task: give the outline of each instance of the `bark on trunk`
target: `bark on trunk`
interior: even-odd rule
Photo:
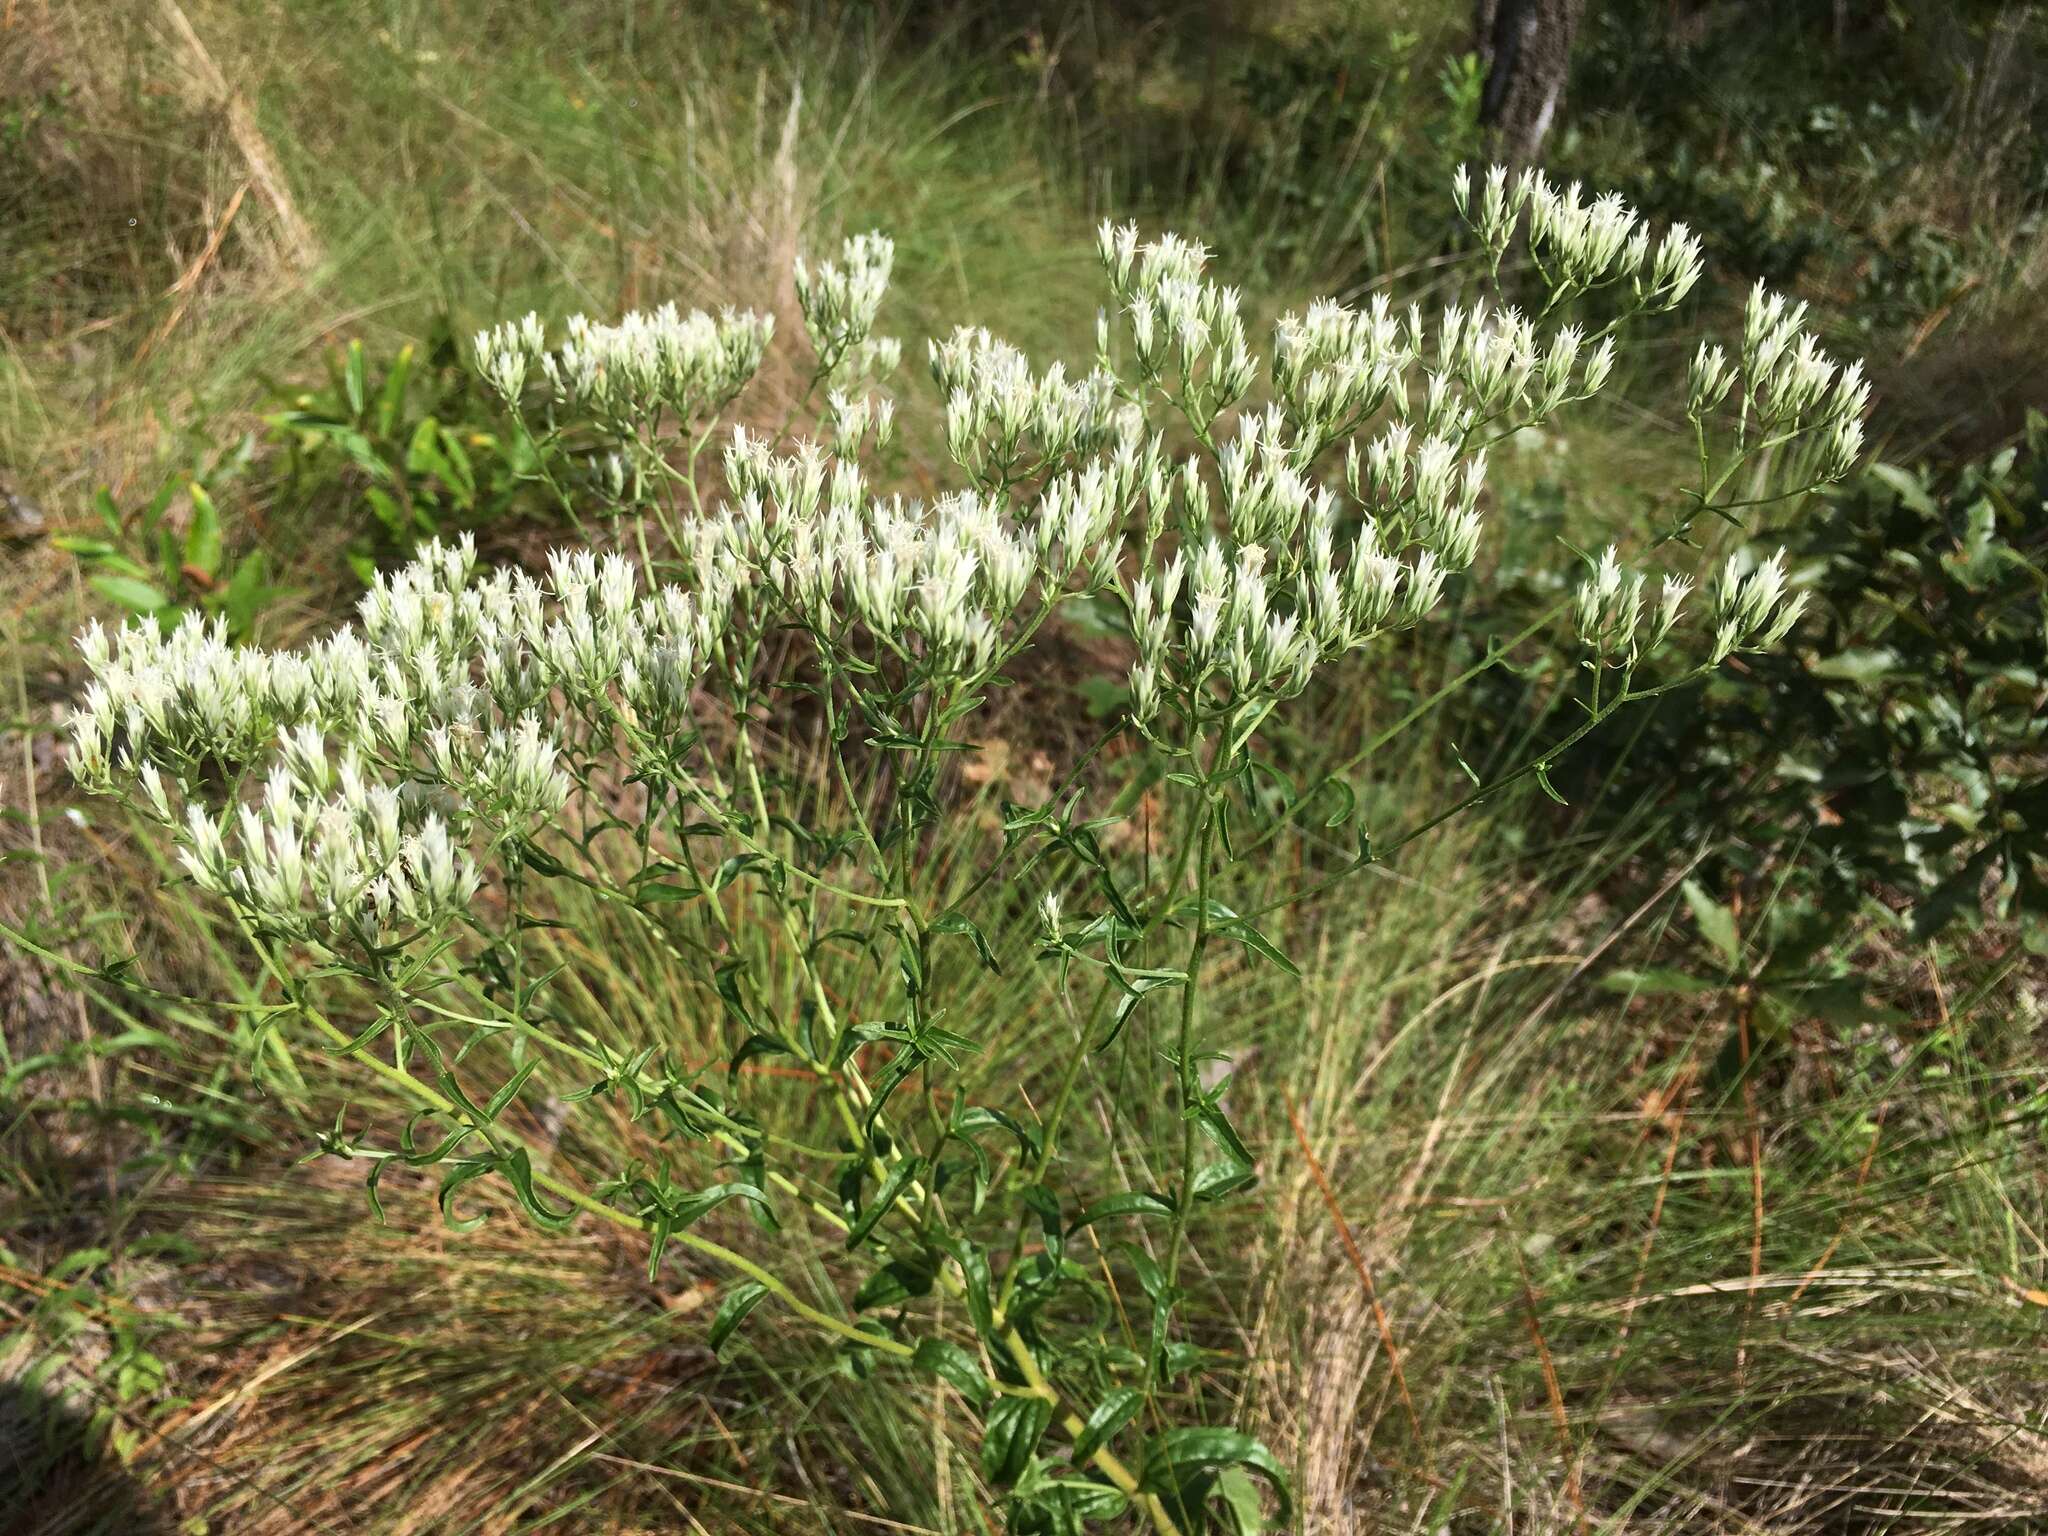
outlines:
[[[1563,109],[1572,48],[1586,0],[1475,0],[1475,47],[1486,78],[1480,111],[1480,124],[1494,135],[1499,157],[1510,165],[1534,162]]]

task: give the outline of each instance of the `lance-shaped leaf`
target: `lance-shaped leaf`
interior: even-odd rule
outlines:
[[[846,1238],[846,1246],[850,1249],[857,1247],[865,1240],[879,1222],[899,1200],[904,1189],[923,1171],[924,1161],[921,1157],[912,1157],[897,1164],[887,1175],[874,1198],[851,1225]]]
[[[749,1281],[735,1286],[724,1298],[715,1315],[707,1339],[708,1346],[716,1355],[752,1310],[768,1293],[767,1287],[759,1282]]]
[[[1235,941],[1276,964],[1293,976],[1301,975],[1299,968],[1252,924],[1221,902],[1210,900],[1207,904],[1207,930],[1211,935]],[[1176,906],[1172,914],[1175,920],[1184,923],[1194,920],[1202,910],[1202,904],[1191,898]]]

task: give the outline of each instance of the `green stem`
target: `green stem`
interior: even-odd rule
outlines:
[[[1184,969],[1187,977],[1183,984],[1177,1040],[1177,1070],[1182,1126],[1179,1160],[1180,1180],[1164,1268],[1168,1287],[1174,1286],[1194,1200],[1194,1166],[1197,1122],[1194,1110],[1200,1086],[1192,1048],[1199,1007],[1201,967],[1209,938],[1209,896],[1212,856],[1217,817],[1213,782],[1204,786],[1204,800],[1195,865],[1197,913]],[[1148,1361],[1148,1377],[1157,1362]]]

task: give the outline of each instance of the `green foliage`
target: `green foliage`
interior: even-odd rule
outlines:
[[[463,363],[446,321],[436,323],[424,346],[406,343],[387,359],[374,358],[357,339],[328,360],[326,387],[313,391],[281,391],[279,407],[266,415],[270,444],[283,451],[277,499],[314,509],[332,507],[367,526],[349,543],[348,560],[359,577],[367,582],[379,558],[408,554],[421,539],[541,514],[546,504],[538,449],[522,432],[505,435],[490,392]]]
[[[214,1223],[223,1248],[244,1244],[257,1269],[326,1265],[333,1294],[377,1313],[373,1331],[386,1331],[391,1347],[322,1349],[265,1383],[265,1406],[280,1423],[345,1425],[349,1433],[237,1437],[208,1447],[270,1485],[285,1468],[314,1499],[336,1484],[391,1483],[379,1454],[416,1466],[415,1437],[501,1469],[505,1440],[536,1450],[534,1483],[560,1489],[550,1519],[573,1527],[578,1519],[621,1523],[606,1500],[632,1498],[633,1479],[553,1453],[583,1438],[581,1421],[567,1440],[544,1421],[494,1416],[493,1402],[524,1403],[534,1388],[597,1418],[610,1401],[578,1372],[586,1340],[603,1334],[602,1375],[625,1379],[664,1359],[678,1326],[727,1358],[720,1409],[750,1448],[757,1442],[803,1457],[815,1443],[846,1449],[881,1510],[938,1526],[946,1510],[926,1461],[966,1469],[980,1450],[1006,1476],[1027,1437],[1026,1459],[1006,1495],[1015,1529],[1069,1532],[1130,1519],[1129,1498],[1078,1466],[1104,1445],[1117,1452],[1174,1513],[1220,1530],[1257,1530],[1284,1496],[1270,1490],[1249,1450],[1241,1460],[1205,1459],[1201,1445],[1161,1446],[1160,1421],[1211,1424],[1245,1411],[1239,1363],[1204,1350],[1237,1330],[1237,1306],[1260,1283],[1282,1292],[1281,1326],[1301,1325],[1299,1361],[1326,1345],[1313,1288],[1311,1245],[1276,1244],[1264,1215],[1278,1199],[1213,1199],[1288,1155],[1280,1092],[1327,1106],[1345,1209],[1365,1212],[1424,1171],[1403,1158],[1447,1128],[1442,1157],[1424,1159],[1432,1186],[1563,1234],[1536,1268],[1585,1466],[1644,1459],[1611,1455],[1631,1398],[1654,1398],[1665,1429],[1701,1433],[1683,1468],[1657,1463],[1639,1486],[1675,1509],[1695,1487],[1726,1493],[1712,1435],[1760,1426],[1760,1443],[1801,1446],[1801,1404],[1828,1391],[1850,1398],[1850,1412],[1867,1422],[1884,1402],[1950,1415],[1947,1396],[1890,1374],[1903,1328],[1966,1381],[1970,1351],[1998,1341],[2006,1361],[2033,1360],[2032,1314],[1995,1288],[2002,1276],[2025,1277],[2024,1250],[2000,1236],[2036,1229],[2022,1117],[2011,1115],[2012,1095],[2032,1107],[2038,1085],[1980,1048],[1980,1035],[1944,1030],[1927,1050],[1895,1070],[1858,1052],[1841,1103],[1796,1118],[1770,1164],[1773,1268],[1823,1265],[1847,1228],[1875,1266],[1934,1248],[1985,1280],[1986,1296],[1943,1293],[1936,1313],[1882,1279],[1867,1288],[1876,1303],[1801,1309],[1795,1296],[1782,1331],[1733,1379],[1721,1348],[1731,1314],[1709,1302],[1647,1299],[1639,1314],[1637,1292],[1682,1296],[1748,1241],[1746,1196],[1726,1209],[1709,1129],[1700,1170],[1689,1169],[1665,1208],[1654,1158],[1638,1169],[1628,1142],[1637,1135],[1638,1031],[1597,1029],[1554,993],[1516,985],[1514,965],[1547,963],[1563,935],[1583,931],[1570,902],[1546,898],[1533,917],[1520,916],[1527,892],[1492,885],[1502,849],[1525,839],[1520,800],[1498,793],[1470,858],[1421,864],[1412,850],[1399,882],[1365,882],[1346,902],[1287,907],[1300,862],[1339,872],[1353,862],[1350,823],[1404,826],[1462,767],[1477,790],[1535,739],[1489,743],[1460,731],[1439,762],[1426,751],[1358,773],[1353,764],[1299,793],[1296,776],[1321,770],[1338,747],[1378,734],[1381,705],[1422,708],[1438,676],[1482,659],[1437,636],[1388,648],[1368,685],[1316,691],[1303,729],[1270,718],[1261,745],[1222,789],[1230,807],[1218,843],[1236,841],[1240,854],[1218,850],[1230,905],[1186,901],[1135,958],[1117,904],[1143,923],[1154,913],[1157,859],[1177,845],[1133,859],[1134,820],[1091,819],[1088,812],[1030,792],[998,814],[1020,844],[1010,868],[1089,906],[1065,922],[1087,959],[1032,967],[1025,902],[1008,899],[1005,879],[969,890],[967,877],[947,878],[990,852],[957,830],[969,824],[957,776],[912,781],[916,835],[905,839],[923,880],[926,950],[896,945],[888,924],[858,900],[806,885],[805,873],[873,895],[843,798],[819,788],[836,758],[824,749],[816,760],[787,743],[808,740],[833,680],[787,676],[774,691],[749,697],[741,734],[753,734],[772,813],[765,826],[743,806],[719,824],[679,805],[644,863],[625,852],[633,795],[607,782],[620,822],[545,829],[501,911],[495,886],[436,965],[399,974],[409,1001],[401,1011],[354,974],[260,975],[252,986],[239,950],[225,960],[220,986],[246,985],[229,1034],[217,1040],[182,1017],[176,1027],[187,1055],[151,1057],[136,1101],[122,1108],[137,1123],[245,1112],[281,1144],[302,1146],[306,1129],[280,1107],[292,1102],[270,1053],[312,1039],[335,1053],[302,1053],[331,1110],[348,1100],[326,1149],[368,1160],[372,1200],[394,1229],[352,1226],[346,1201],[269,1183],[255,1216],[212,1190],[197,1219]],[[455,51],[423,12],[345,60],[346,91],[305,94],[372,121],[374,143],[404,98],[394,77],[417,73],[417,91],[489,115],[479,125],[544,182],[432,186],[427,203],[516,203],[536,221],[535,265],[600,291],[615,255],[590,234],[592,207],[623,231],[651,223],[645,205],[664,202],[645,144],[632,138],[643,115],[647,139],[684,142],[679,121],[619,109],[648,100],[648,79],[664,79],[660,54],[629,28],[590,39],[559,74],[522,81],[512,53],[526,23],[494,15],[491,84],[468,96],[452,80],[478,59]],[[1391,1306],[1411,1374],[1424,1392],[1425,1439],[1419,1457],[1391,1450],[1388,1483],[1403,1488],[1401,1466],[1478,1448],[1470,1465],[1492,1465],[1497,1392],[1502,1466],[1529,1522],[1562,1458],[1526,1426],[1548,1427],[1511,1270],[1503,1271],[1485,1226],[1435,1212],[1405,1227]],[[1220,181],[1237,209],[1267,206],[1241,194],[1272,184],[1289,217],[1213,225],[1232,261],[1262,228],[1291,264],[1321,265],[1336,242],[1316,242],[1299,225],[1327,221],[1325,232],[1354,219],[1359,238],[1377,237],[1372,218],[1359,218],[1384,123],[1356,110],[1359,88],[1339,88],[1326,55],[1301,60],[1303,100]],[[1816,997],[1845,966],[1801,954],[1802,900],[1721,900],[1718,865],[1687,890],[1674,929],[1694,947],[1685,973],[1638,971],[1632,991],[1729,1000],[1760,986],[1766,998],[1759,1028],[1768,1029],[1776,998]],[[772,1264],[799,1296],[838,1321],[873,1317],[864,1338],[815,1323],[833,1357],[804,1353],[809,1316],[782,1308],[783,1292],[742,1274],[716,1292],[716,1310],[665,1320],[639,1287],[639,1246],[620,1263],[608,1242],[587,1270],[548,1271],[568,1241],[545,1231],[564,1216],[567,1196],[545,1183],[561,1175],[631,1218],[644,1234],[654,1285],[672,1283],[679,1232]],[[862,185],[854,206],[888,205],[894,218],[905,184],[964,187],[960,210],[990,220],[1033,278],[1054,264],[1013,219],[1019,198],[994,196],[962,173],[959,136],[934,134],[927,158],[899,155],[892,139],[879,189]],[[1001,1282],[1021,1263],[1008,1314],[1070,1402],[1074,1417],[1033,1425],[1041,1409],[1004,1409],[1001,1434],[988,1438],[996,1403],[1044,1401],[996,1379],[992,1355]],[[1939,1136],[1921,1136],[1896,1161],[1888,1143],[1879,1178],[1886,1191],[1878,1222],[1866,1222],[1838,1193],[1849,1188],[1873,1112],[1881,1124],[1888,1101],[1939,1123]],[[351,528],[365,526],[363,488],[385,483],[329,432],[292,443],[319,463],[303,502]],[[1208,963],[1197,971],[1201,1044],[1253,1053],[1233,1082],[1212,1070],[1212,1052],[1175,1053],[1169,1036],[1184,989],[1189,923],[1208,922]],[[823,1054],[828,1076],[902,1072],[864,1137],[831,1126],[833,1098],[808,1064]],[[426,289],[429,260],[473,281],[502,257],[500,238],[461,272],[462,251],[379,256],[401,275],[395,283],[349,273],[364,302]],[[893,765],[912,750],[869,721],[843,722],[859,788],[886,801]],[[1400,194],[1430,146],[1412,138],[1387,166],[1392,226],[1433,251],[1444,226]],[[453,1242],[408,1229],[435,1221],[435,1183],[445,1176],[442,1205],[453,1223],[520,1211],[540,1228],[530,1258],[496,1227]],[[1073,1024],[1097,1047],[1079,1067],[1063,1145],[1048,1150],[1043,1118]],[[1460,123],[1471,76],[1454,63],[1443,70],[1453,121],[1438,123],[1427,60],[1412,55],[1407,109],[1446,135]],[[987,254],[949,218],[915,235],[936,255],[905,270],[988,272]],[[1202,1263],[1170,1285],[1155,1256],[1188,1192]],[[685,1464],[696,1452],[604,1417],[608,1449]],[[1120,794],[1105,793],[1111,816],[1161,784],[1166,807],[1202,789],[1199,774],[1168,783],[1156,770],[1135,770]],[[89,985],[97,1007],[156,1009],[164,1000],[114,968]],[[284,140],[302,198],[318,167],[349,161],[324,130],[303,143]],[[373,514],[357,554],[401,554],[423,535],[402,515],[388,522]],[[379,252],[405,251],[406,231],[425,226],[419,208],[370,207]],[[1060,1010],[1068,976],[1107,973],[1098,1019],[1071,1020]],[[927,1175],[943,1221],[967,1232],[959,1244],[919,1241],[916,1185]],[[818,965],[846,1005],[838,1050],[816,1000],[804,996],[805,964]],[[573,178],[592,144],[624,163],[614,202]],[[1434,1500],[1417,1489],[1431,1524],[1473,1517],[1462,1465]],[[1122,678],[1090,676],[1082,684],[1104,726],[1119,723],[1128,696]],[[439,468],[422,469],[436,527],[468,526]],[[867,1145],[904,1175],[893,1192],[870,1165],[850,1191],[832,1180]],[[406,1123],[421,1106],[411,1087],[377,1070],[396,1063],[453,1107],[442,1119]],[[1082,599],[1092,635],[1127,644],[1125,615],[1108,599]],[[1106,1322],[1094,1357],[1083,1313],[1108,1293],[1136,1336]],[[1182,1111],[1193,1110],[1198,1156],[1191,1177],[1174,1177]],[[347,361],[321,398],[331,426],[348,429]],[[1354,186],[1329,173],[1366,125],[1365,171]],[[1039,282],[987,283],[1037,323]],[[699,1507],[711,1525],[755,1529],[753,1505]],[[721,709],[710,742],[675,746],[728,762],[734,745]],[[392,474],[413,475],[406,432],[372,455]],[[560,1104],[587,1105],[544,1142],[532,1132]],[[1788,198],[1769,238],[1798,239],[1801,204]],[[763,1458],[725,1467],[760,1484],[782,1474]],[[188,923],[196,912],[189,889],[167,881],[169,908]],[[1936,1091],[1904,1097],[1893,1091],[1911,1073],[1941,1076]],[[388,373],[373,351],[361,367],[366,404]],[[605,103],[604,65],[630,63],[630,79]],[[1595,902],[1575,866],[1554,882],[1591,906]],[[937,1081],[941,1122],[921,1121],[920,1093]],[[340,231],[357,227],[354,201],[323,210]],[[254,1333],[264,1361],[277,1346],[267,1308]],[[306,952],[272,934],[262,944],[291,966]],[[1549,653],[1531,666],[1532,684],[1555,679],[1562,663]],[[795,940],[779,935],[776,914],[814,918]],[[973,1102],[1029,1083],[1030,1104]],[[196,1109],[160,1097],[189,1074]],[[766,1203],[783,1223],[771,1240],[752,1225]],[[1079,1263],[1108,1278],[1091,1293],[1066,1268]],[[732,1273],[704,1247],[682,1256],[714,1273]],[[575,485],[575,503],[603,508],[602,486]],[[1912,305],[1941,290],[1936,255]],[[263,100],[267,129],[292,114],[274,95]],[[446,412],[496,436],[504,419]],[[533,1521],[538,1513],[508,1494],[505,1519]],[[707,914],[722,903],[740,918],[735,936]],[[1100,1130],[1080,1108],[1099,1090],[1105,1099]],[[870,127],[835,130],[856,157]],[[657,1501],[651,1518],[623,1523],[658,1529],[674,1513]],[[1357,1372],[1360,1390],[1377,1390],[1377,1360]],[[1259,1367],[1286,1370],[1285,1337]],[[967,1427],[964,1460],[939,1442]],[[1373,1446],[1403,1439],[1389,1413]],[[317,1016],[345,1024],[346,1043],[319,1030]],[[935,1164],[926,1164],[926,1132],[945,1135]],[[840,1226],[873,1222],[850,1251]],[[1313,155],[1290,151],[1286,134],[1315,139]],[[1277,1246],[1282,1269],[1269,1277],[1255,1268]],[[1129,1184],[1103,1176],[1113,1161],[1129,1161]],[[824,1210],[808,1207],[780,1179],[795,1179]],[[934,754],[966,747],[967,721]],[[1285,110],[1284,77],[1260,106]],[[482,1128],[453,1148],[446,1137],[464,1123]],[[1200,1078],[1185,1105],[1179,1088],[1190,1065]],[[48,1063],[22,1063],[24,1081],[51,1074]],[[1783,160],[1764,164],[1758,180],[1782,180]],[[1754,1481],[1759,1459],[1734,1469],[1737,1483]],[[906,1361],[883,1338],[916,1341]],[[926,1016],[906,1018],[914,983]],[[1603,1328],[1626,1300],[1616,1341]],[[556,205],[575,209],[559,226],[545,212]],[[429,172],[441,132],[424,136]],[[1547,600],[1561,589],[1553,572],[1538,592]],[[1176,823],[1161,813],[1157,834],[1171,840]],[[1036,986],[1036,975],[1057,970],[1060,986]],[[693,158],[718,130],[689,138]],[[1874,290],[1899,285],[1873,267]],[[1167,1070],[1144,1075],[1156,1048]],[[1257,940],[1222,930],[1236,918]],[[637,260],[621,238],[616,264]],[[1354,1328],[1356,1312],[1340,1312],[1339,1330]],[[1902,242],[1901,274],[1918,238]]]
[[[232,637],[243,641],[253,636],[263,613],[283,590],[271,584],[267,556],[260,547],[231,552],[216,496],[247,482],[257,446],[252,433],[194,473],[168,475],[148,503],[124,513],[104,487],[96,492],[92,502],[102,533],[59,535],[51,542],[77,559],[92,590],[128,615],[173,626],[188,612],[221,619]]]
[[[1948,473],[1879,464],[1830,497],[1825,511],[1788,527],[1789,559],[1814,600],[1792,645],[1739,671],[1721,673],[1659,715],[1630,761],[1659,806],[1677,818],[1680,839],[1704,839],[1716,852],[1720,878],[1772,896],[1786,931],[1766,947],[1780,968],[1814,962],[1873,913],[1916,944],[1952,931],[2019,923],[2037,948],[2048,939],[2048,735],[2040,703],[2048,678],[2044,553],[2048,548],[2048,429],[2035,417],[2022,442]],[[1735,963],[1726,935],[1702,920],[1720,962]]]
[[[1457,165],[1482,154],[1477,108],[1484,83],[1471,53],[1452,53],[1434,66],[1423,36],[1411,30],[1379,28],[1365,18],[1340,13],[1306,30],[1258,39],[1229,81],[1232,94],[1231,138],[1217,148],[1219,171],[1210,198],[1243,214],[1269,268],[1316,270],[1325,282],[1354,273],[1364,280],[1440,243],[1447,234],[1432,197]]]
[[[0,1342],[0,1375],[29,1392],[62,1389],[66,1364],[84,1358],[94,1401],[84,1427],[85,1449],[90,1456],[103,1445],[125,1461],[143,1438],[142,1411],[159,1406],[167,1370],[155,1347],[171,1321],[136,1306],[118,1287],[112,1254],[101,1248],[74,1248],[26,1287],[19,1258],[0,1245],[0,1298],[16,1324]],[[140,1258],[164,1245],[144,1243],[135,1251]],[[21,1454],[19,1444],[10,1447],[10,1459]]]
[[[1824,284],[1856,292],[1842,317],[1862,332],[1906,338],[1974,292],[1997,292],[2019,279],[2048,207],[2048,111],[2030,82],[2048,53],[2048,31],[2026,7],[1959,6],[1936,0],[1859,8],[1805,0],[1774,7],[1766,26],[1737,8],[1682,18],[1661,0],[1622,0],[1590,9],[1573,71],[1575,132],[1559,147],[1562,159],[1626,188],[1645,205],[1694,222],[1727,257],[1728,268],[1777,285]]]

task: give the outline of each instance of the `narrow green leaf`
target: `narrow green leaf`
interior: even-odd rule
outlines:
[[[1073,1223],[1069,1231],[1078,1231],[1101,1220],[1127,1215],[1170,1218],[1174,1213],[1174,1205],[1158,1194],[1138,1191],[1126,1191],[1106,1198],[1088,1207]]]
[[[793,1054],[794,1048],[779,1035],[757,1032],[749,1035],[731,1058],[728,1068],[729,1072],[736,1072],[748,1062],[758,1057],[781,1054]]]
[[[920,1156],[901,1161],[890,1171],[871,1202],[849,1229],[845,1245],[851,1249],[859,1246],[899,1199],[903,1190],[923,1169],[924,1161]]]
[[[539,1198],[535,1188],[528,1152],[521,1146],[505,1157],[503,1170],[522,1208],[534,1222],[545,1230],[555,1232],[566,1230],[573,1223],[574,1211],[558,1212],[551,1209]]]
[[[412,343],[406,343],[399,351],[379,393],[375,426],[379,437],[389,437],[395,426],[408,383],[416,349]]]
[[[1207,927],[1211,934],[1236,941],[1286,970],[1291,975],[1300,976],[1299,968],[1254,926],[1225,904],[1212,900],[1207,903]],[[1197,900],[1189,899],[1175,908],[1173,916],[1184,923],[1195,918],[1203,908]]]
[[[953,1133],[964,1138],[972,1138],[989,1129],[1001,1129],[1014,1138],[1024,1155],[1034,1159],[1039,1155],[1040,1141],[1037,1133],[1004,1111],[989,1106],[971,1106],[955,1113],[952,1123]]]
[[[1665,995],[1690,995],[1716,990],[1725,984],[1721,979],[1697,977],[1682,971],[1666,968],[1624,969],[1611,972],[1600,979],[1599,986],[1606,991],[1648,996]]]
[[[354,418],[360,419],[365,409],[366,397],[365,373],[366,365],[363,346],[359,338],[348,342],[344,371],[345,392]]]
[[[1001,975],[1001,969],[982,929],[964,914],[957,911],[948,911],[933,919],[928,930],[935,934],[961,935],[969,938],[984,968],[995,974]]]
[[[748,1281],[736,1286],[726,1295],[714,1317],[707,1339],[708,1347],[716,1354],[722,1351],[724,1345],[768,1292],[768,1288],[760,1282]]]
[[[539,1067],[541,1058],[536,1056],[530,1058],[493,1096],[484,1109],[484,1123],[494,1123],[513,1100],[519,1091]]]
[[[481,1213],[466,1217],[456,1215],[452,1201],[462,1188],[495,1170],[496,1157],[487,1156],[462,1160],[452,1165],[442,1181],[438,1196],[438,1202],[446,1225],[458,1232],[472,1231],[484,1223],[485,1215]]]
[[[1078,1466],[1085,1464],[1097,1449],[1109,1442],[1137,1413],[1144,1404],[1144,1393],[1139,1388],[1127,1386],[1112,1390],[1087,1417],[1081,1435],[1074,1441],[1071,1460]]]

